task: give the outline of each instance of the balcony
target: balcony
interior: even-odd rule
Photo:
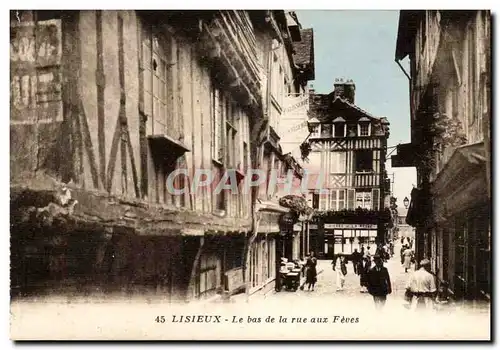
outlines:
[[[380,185],[379,174],[375,174],[374,172],[370,172],[362,173],[357,172],[354,176],[354,187],[361,188],[365,187],[368,188],[377,187]]]

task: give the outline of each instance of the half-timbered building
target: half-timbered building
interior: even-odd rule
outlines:
[[[272,11],[270,21],[277,30],[273,32],[260,31],[259,40],[264,43],[266,80],[267,84],[264,86],[263,101],[264,114],[266,122],[262,129],[259,151],[256,158],[257,166],[265,175],[265,181],[261,183],[256,194],[255,219],[255,229],[250,243],[248,287],[250,292],[264,288],[280,287],[279,272],[281,257],[291,261],[300,258],[302,251],[300,242],[304,241],[303,226],[292,209],[280,205],[279,199],[295,190],[300,190],[303,172],[297,158],[288,152],[284,152],[281,143],[280,124],[285,113],[285,102],[288,97],[304,91],[308,81],[315,77],[309,73],[314,58],[310,54],[298,57],[293,54],[297,45],[308,45],[309,53],[313,41],[312,34],[303,38],[300,24],[294,12]]]
[[[309,198],[317,211],[310,234],[311,248],[320,256],[331,257],[335,254],[343,253],[350,254],[356,249],[373,247],[370,251],[374,252],[376,244],[385,240],[387,217],[386,209],[387,183],[385,164],[389,123],[386,118],[378,118],[355,105],[355,85],[351,80],[337,79],[334,85],[334,91],[329,94],[321,94],[311,93],[309,126],[310,130],[309,142],[310,148],[308,171],[308,186],[310,190]]]
[[[53,294],[70,291],[76,294],[112,293],[127,294],[152,294],[173,300],[206,298],[226,292],[233,293],[245,287],[250,257],[257,259],[251,273],[259,274],[256,285],[263,283],[262,262],[251,244],[256,231],[255,216],[256,190],[244,191],[247,170],[260,166],[263,161],[265,135],[269,135],[269,83],[284,90],[283,75],[268,80],[275,44],[283,48],[282,63],[291,55],[291,39],[285,11],[13,11],[11,17],[11,248],[12,292],[17,296],[46,292]],[[267,259],[274,260],[274,245],[269,245]],[[295,73],[285,66],[288,78],[291,85]],[[274,270],[272,260],[266,270]]]

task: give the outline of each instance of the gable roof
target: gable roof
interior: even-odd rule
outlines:
[[[378,118],[354,104],[350,102],[346,99],[339,97],[335,97],[332,103],[331,102],[331,107],[335,107],[342,106],[353,109],[364,115],[366,117],[372,120],[375,119],[375,120],[379,120],[382,118]]]

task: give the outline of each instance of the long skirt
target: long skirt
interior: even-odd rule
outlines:
[[[411,268],[411,257],[409,256],[405,256],[404,259],[404,268],[407,269]]]
[[[317,273],[315,268],[313,267],[308,267],[306,271],[306,283],[311,284],[315,284],[317,281]]]
[[[363,270],[360,275],[360,283],[361,287],[367,287],[368,285],[368,276],[367,272]]]
[[[336,272],[336,284],[338,289],[339,289],[343,288],[345,280],[345,276],[343,274],[340,270],[340,268],[338,268],[338,270]]]

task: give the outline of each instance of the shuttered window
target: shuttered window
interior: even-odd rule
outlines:
[[[354,209],[355,207],[355,190],[353,189],[348,189],[347,192],[347,208],[350,209]]]
[[[376,188],[372,189],[373,206],[373,210],[379,210],[380,194],[380,190],[381,189]]]

